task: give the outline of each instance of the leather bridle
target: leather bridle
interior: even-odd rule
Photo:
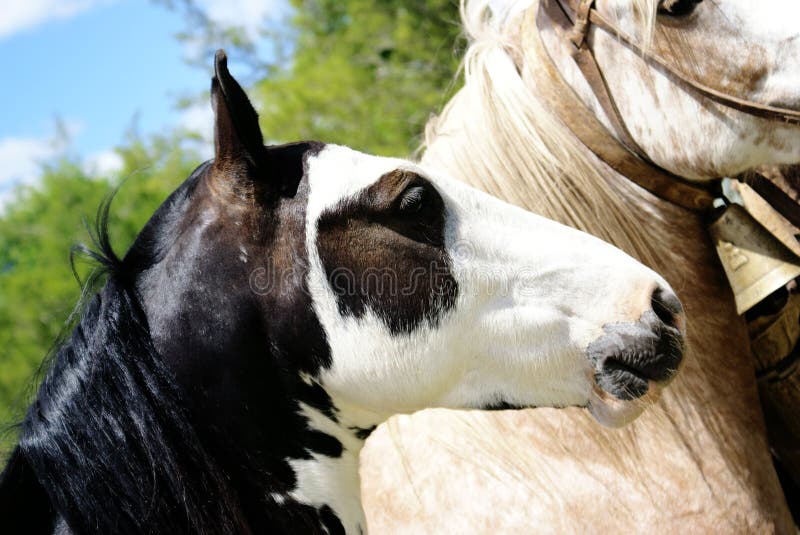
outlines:
[[[594,7],[595,0],[557,0],[562,6],[566,4],[576,15],[569,38],[576,48],[581,48],[586,42],[590,23],[616,36],[618,40],[636,52],[647,61],[657,66],[677,83],[682,86],[726,107],[761,118],[800,126],[800,110],[777,107],[754,102],[727,94],[710,87],[686,75],[668,61],[657,54],[642,48],[631,37],[604,18]]]
[[[634,139],[626,126],[587,40],[588,33],[592,24],[614,36],[622,43],[685,89],[726,107],[757,117],[785,124],[800,125],[800,111],[761,104],[723,93],[700,82],[687,75],[661,56],[638,45],[634,39],[603,17],[594,7],[595,0],[540,0],[540,5],[552,22],[560,27],[569,44],[573,58],[613,127],[616,137],[610,135],[604,127],[598,129],[595,123],[586,126],[586,112],[579,120],[571,119],[563,113],[558,114],[578,138],[593,152],[614,169],[662,199],[693,211],[705,212],[711,209],[719,188],[718,184],[695,183],[673,174],[654,163]],[[796,202],[779,188],[760,175],[750,172],[742,178],[779,212],[796,226],[800,227],[800,211]],[[587,112],[586,107],[559,73],[555,73],[557,77],[555,92],[570,101],[566,107],[574,113],[577,107]],[[539,35],[530,44],[554,63]]]
[[[785,124],[800,125],[800,111],[764,105],[722,93],[686,75],[660,56],[637,45],[633,39],[609,22],[594,9],[595,0],[539,0],[540,13],[529,11],[524,25],[537,24],[542,11],[556,26],[554,31],[567,41],[572,57],[605,113],[616,135],[612,135],[559,72],[542,39],[540,31],[522,32],[523,49],[538,55],[535,90],[553,112],[591,152],[620,174],[662,199],[700,214],[705,219],[739,307],[740,292],[742,299],[740,314],[752,309],[754,303],[764,303],[768,306],[757,314],[746,319],[762,398],[783,407],[782,418],[794,418],[794,405],[788,401],[786,386],[778,387],[778,383],[796,386],[800,383],[797,363],[800,359],[800,344],[796,327],[800,304],[797,298],[790,295],[778,309],[768,296],[788,286],[785,277],[796,277],[798,262],[795,234],[800,225],[800,203],[792,195],[758,173],[751,172],[737,178],[751,187],[769,206],[758,210],[732,202],[722,190],[722,179],[700,184],[691,182],[668,171],[653,162],[632,137],[617,107],[601,70],[588,44],[587,38],[591,23],[610,34],[684,89],[723,106],[760,118]],[[742,264],[732,264],[724,251],[735,250],[737,244],[751,245],[754,235],[758,243],[756,250],[776,252],[776,260],[758,263],[758,254],[753,255],[753,264],[770,273],[748,272],[764,277],[756,281],[747,278],[747,284],[734,285],[733,281],[743,282],[744,275],[735,274]],[[778,254],[779,248],[765,248],[770,242],[781,241],[781,227],[788,233],[793,259]],[[797,228],[787,229],[775,211]],[[518,65],[522,74],[530,72],[531,65]],[[716,199],[724,197],[722,209],[715,210]],[[734,230],[738,236],[723,235],[726,224],[728,230]],[[780,270],[786,270],[785,275],[769,278]],[[745,264],[750,263],[749,250],[745,256]],[[737,219],[740,227],[731,225]]]

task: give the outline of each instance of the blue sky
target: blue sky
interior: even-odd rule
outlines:
[[[185,28],[180,15],[148,0],[2,0],[4,14],[0,19],[0,110],[0,200],[15,183],[35,181],[38,171],[37,162],[51,156],[57,149],[53,144],[56,117],[63,121],[71,135],[70,149],[101,170],[112,172],[115,164],[112,148],[122,141],[124,133],[135,117],[140,133],[147,134],[182,125],[205,131],[210,127],[211,113],[207,101],[190,110],[178,110],[175,104],[179,97],[199,95],[210,85],[211,65],[206,69],[189,66],[182,60],[187,54],[186,45],[176,40],[174,34]],[[280,0],[199,0],[213,19],[243,25],[253,31],[264,17],[275,15]]]

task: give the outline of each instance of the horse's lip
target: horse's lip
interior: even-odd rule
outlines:
[[[587,409],[597,422],[604,426],[614,428],[625,426],[641,415],[644,410],[658,400],[665,384],[648,380],[648,390],[641,397],[631,400],[621,400],[603,389],[594,382],[587,406]]]
[[[648,377],[646,373],[633,368],[628,368],[623,372],[647,383],[647,389],[639,396],[629,399],[622,399],[601,387],[596,380],[599,370],[595,370],[592,382],[592,389],[587,406],[588,411],[601,425],[614,428],[623,427],[637,418],[649,407],[658,401],[664,389],[675,380],[684,364],[685,359],[681,359],[674,373],[667,377],[657,380]]]
[[[632,401],[641,398],[654,390],[654,385],[658,386],[659,390],[668,385],[677,375],[684,362],[685,344],[682,323],[675,326],[667,325],[659,321],[647,322],[642,321],[637,324],[611,324],[603,328],[606,333],[587,346],[587,355],[594,368],[592,380],[596,388],[605,395],[620,401]]]

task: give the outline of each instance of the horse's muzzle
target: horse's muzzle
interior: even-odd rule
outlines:
[[[659,288],[653,294],[650,309],[644,312],[638,322],[609,323],[603,327],[604,334],[588,346],[587,355],[594,366],[595,387],[589,408],[594,416],[604,424],[616,426],[625,424],[640,414],[644,407],[643,403],[629,403],[634,400],[655,401],[663,388],[676,376],[682,362],[684,350],[684,322],[682,306],[676,296],[669,290]]]

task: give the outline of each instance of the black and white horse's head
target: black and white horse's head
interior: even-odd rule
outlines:
[[[672,378],[680,362],[680,304],[663,279],[614,247],[588,235],[518,209],[463,184],[406,161],[365,155],[344,147],[328,145],[306,154],[302,187],[306,189],[304,258],[309,262],[303,274],[315,319],[321,324],[330,361],[312,377],[322,385],[338,406],[352,408],[369,421],[380,421],[393,414],[430,407],[473,408],[588,405],[598,419],[611,426],[623,423],[640,412],[642,403],[627,403]]]
[[[216,159],[198,170],[177,214],[159,218],[170,224],[158,230],[173,237],[138,282],[157,344],[167,359],[180,354],[175,365],[193,376],[209,362],[213,374],[236,373],[238,354],[265,359],[323,389],[339,409],[351,408],[355,425],[373,425],[391,415],[431,407],[472,408],[554,406],[588,406],[603,423],[622,424],[641,411],[641,403],[625,403],[658,388],[673,377],[681,361],[681,306],[664,279],[617,249],[593,237],[521,210],[410,161],[366,155],[345,147],[312,142],[264,147],[255,112],[243,91],[228,72],[221,54],[211,95],[216,113]]]
[[[189,340],[230,352],[242,340],[243,316],[256,323],[264,336],[253,344],[306,382],[320,385],[340,410],[351,409],[355,424],[372,425],[393,414],[431,407],[471,408],[587,405],[603,423],[616,424],[638,413],[642,404],[616,404],[617,411],[609,411],[607,401],[639,398],[672,378],[681,360],[681,306],[662,277],[615,248],[595,238],[524,211],[408,161],[366,155],[342,146],[308,143],[263,147],[255,111],[219,56],[212,96],[216,112],[216,160],[203,170],[189,207],[191,226],[152,272],[182,272],[190,288],[207,288],[208,297],[191,312],[215,326],[198,333],[192,321],[187,332],[176,338],[172,317],[186,314],[186,294],[165,290],[162,276],[145,275],[142,288],[156,325],[166,324],[165,344],[182,344]]]
[[[228,73],[224,54],[218,53],[211,97],[215,113],[215,159],[202,165],[156,212],[122,261],[108,253],[109,283],[89,305],[71,339],[60,349],[24,424],[19,451],[0,486],[0,507],[8,483],[23,479],[29,464],[59,515],[77,532],[99,526],[136,531],[165,528],[201,532],[224,516],[233,531],[356,531],[361,522],[357,477],[357,453],[368,431],[391,415],[433,407],[485,409],[584,405],[603,423],[619,426],[639,414],[643,395],[656,392],[674,376],[682,358],[682,315],[679,301],[661,277],[617,249],[593,237],[529,213],[409,161],[371,156],[340,146],[309,142],[264,147],[256,114],[240,86]]]

